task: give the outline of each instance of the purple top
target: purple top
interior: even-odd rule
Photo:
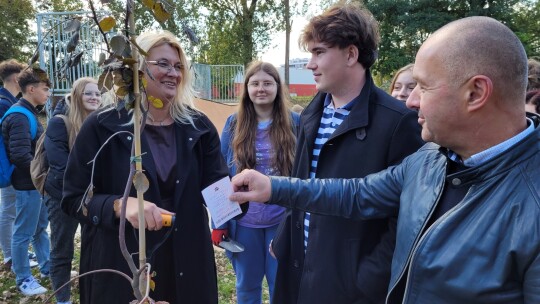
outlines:
[[[256,228],[264,228],[276,225],[282,220],[285,210],[285,208],[280,206],[257,203],[250,203],[248,211],[245,216],[238,220],[238,224],[245,227]],[[269,127],[271,123],[270,121],[266,122],[260,122],[257,129],[255,142],[256,164],[254,169],[266,175],[280,175],[276,168],[271,166],[273,156],[275,152],[269,137]]]
[[[175,129],[175,123],[165,126],[158,126],[146,125],[143,133],[151,150],[157,173],[158,184],[160,192],[161,200],[160,202],[152,202],[160,207],[170,211],[174,209],[173,200],[176,183],[176,173],[175,169],[178,161],[177,156]]]

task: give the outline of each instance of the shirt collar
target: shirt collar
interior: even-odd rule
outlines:
[[[497,145],[492,147],[473,155],[468,159],[464,161],[454,152],[448,149],[448,156],[451,160],[459,163],[463,163],[465,166],[470,167],[478,166],[492,159],[506,151],[533,132],[535,128],[533,121],[529,118],[527,118],[528,127],[523,131],[516,135]]]
[[[350,111],[355,104],[360,100],[360,95],[356,97],[351,101],[345,105],[339,108],[340,109],[344,109]],[[328,107],[332,102],[332,95],[330,94],[326,94],[324,102],[324,107]],[[333,104],[332,107],[333,109]]]

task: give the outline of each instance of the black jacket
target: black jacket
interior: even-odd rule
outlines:
[[[399,165],[362,179],[338,180],[334,179],[302,181],[277,177],[271,179],[272,203],[333,216],[347,217],[353,220],[380,218],[399,215],[397,242],[392,267],[392,274],[388,304],[460,303],[475,304],[527,304],[540,303],[540,155],[540,129],[536,118],[535,131],[496,156],[480,164],[455,173],[450,173],[447,150],[429,142],[416,153],[408,157]],[[467,187],[468,191],[458,204],[429,226],[433,212],[439,207],[444,196],[445,184],[456,189]],[[396,284],[407,280],[404,294]],[[340,196],[333,204],[328,204],[328,199]]]
[[[37,121],[38,119],[36,137],[32,140],[30,132],[30,123],[27,117],[21,113],[14,113],[9,115],[2,123],[2,133],[5,145],[8,155],[10,161],[15,167],[11,177],[11,182],[14,189],[19,190],[36,190],[32,182],[30,174],[30,163],[34,156],[36,143],[39,137],[43,132],[43,128],[37,117],[37,112],[34,106],[22,97],[14,106],[22,106],[28,109],[34,113]]]
[[[308,249],[304,255],[304,211],[289,210],[285,219],[281,224],[273,241],[273,248],[278,260],[278,268],[274,298],[275,304],[310,303],[384,303],[390,277],[391,261],[395,242],[395,218],[361,221],[311,214]],[[368,71],[366,82],[361,92],[359,101],[353,107],[350,113],[321,149],[316,174],[318,178],[338,177],[343,178],[362,177],[401,162],[403,158],[417,150],[422,144],[416,113],[406,108],[404,103],[396,100],[374,85]],[[314,143],[322,116],[325,93],[319,93],[302,113],[293,172],[293,177],[308,178]]]
[[[170,303],[190,303],[217,304],[217,283],[213,249],[210,236],[208,217],[201,190],[210,184],[228,175],[228,170],[220,151],[220,143],[217,131],[208,118],[202,114],[194,118],[195,128],[191,125],[175,123],[177,158],[173,207],[176,217],[173,227],[150,232],[146,230],[146,244],[148,253],[161,241],[167,231],[172,230],[165,245],[157,248],[152,264],[158,262],[161,254],[172,256],[171,263],[161,268],[154,265],[153,269],[157,274],[156,289],[175,294],[177,300]],[[93,181],[93,193],[86,210],[80,206],[86,190],[90,183],[92,165],[87,163],[95,157],[97,151],[113,133],[120,131],[133,131],[133,125],[125,125],[131,118],[124,109],[120,112],[113,110],[106,112],[98,110],[90,115],[84,122],[71,151],[65,173],[62,206],[64,211],[80,220],[82,228],[80,273],[98,269],[115,269],[131,275],[126,262],[120,252],[118,235],[119,222],[114,216],[113,201],[122,196],[126,186],[130,167],[130,153],[132,146],[132,134],[121,133],[113,137],[100,153],[96,160]],[[80,295],[82,304],[105,303],[129,303],[134,298],[130,283],[120,276],[103,273],[80,278]],[[149,181],[149,188],[144,194],[144,199],[161,206],[161,197],[154,158],[145,136],[141,136],[143,171]],[[130,252],[138,252],[137,232],[127,221],[125,234],[127,246]],[[133,186],[129,196],[137,196]],[[168,300],[155,297],[151,294],[154,300]],[[136,265],[139,257],[134,255]]]
[[[63,119],[57,116],[55,116],[49,120],[44,141],[44,146],[49,166],[49,171],[47,175],[44,187],[47,194],[53,198],[59,201],[62,199],[63,182],[64,173],[69,154],[69,144],[68,142],[69,138],[67,129]]]

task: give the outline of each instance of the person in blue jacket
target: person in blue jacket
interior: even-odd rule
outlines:
[[[293,163],[296,138],[295,131],[299,121],[299,115],[291,111],[288,91],[282,81],[276,68],[268,62],[254,61],[249,66],[245,74],[242,93],[239,104],[239,111],[227,118],[221,138],[221,151],[227,162],[231,176],[244,169],[254,169],[265,174],[289,176],[291,172]],[[217,246],[225,237],[230,237],[245,246],[245,251],[237,253],[227,252],[236,274],[237,279],[236,286],[238,303],[262,303],[262,281],[265,276],[269,287],[270,298],[272,299],[277,265],[276,259],[270,255],[268,248],[286,211],[283,207],[254,204],[241,219],[230,221],[221,227],[212,231],[212,242]]]
[[[232,180],[234,188],[250,191],[234,193],[230,198],[236,201],[267,201],[297,209],[358,220],[398,216],[396,249],[393,256],[391,277],[386,303],[466,303],[471,304],[518,303],[540,303],[540,125],[540,118],[534,114],[526,115],[524,107],[527,83],[527,57],[521,41],[506,25],[492,18],[476,16],[451,22],[432,34],[423,44],[417,54],[413,74],[417,84],[407,101],[407,106],[418,110],[418,121],[422,127],[422,138],[429,143],[398,165],[362,179],[336,180],[302,180],[260,176],[258,172],[247,171]]]
[[[2,266],[3,269],[10,271],[12,264],[11,246],[12,228],[15,217],[15,191],[11,185],[0,189],[0,248],[2,251],[4,259]],[[9,108],[18,101],[17,97],[21,91],[20,87],[17,81],[17,76],[26,66],[14,59],[10,59],[0,63],[0,79],[4,85],[0,89],[0,118],[3,117]],[[32,267],[38,264],[30,260]]]
[[[15,191],[15,219],[13,224],[12,247],[12,269],[16,276],[16,283],[20,292],[26,296],[41,294],[47,291],[32,275],[28,258],[28,247],[31,242],[39,263],[41,277],[49,277],[49,257],[50,245],[47,231],[48,221],[47,209],[42,203],[40,194],[36,189],[32,181],[30,173],[30,164],[34,156],[37,141],[43,130],[41,123],[37,122],[37,130],[36,136],[32,139],[30,122],[27,116],[21,113],[13,113],[4,119],[1,126],[4,143],[10,161],[15,167],[11,177],[11,183]],[[23,107],[32,112],[37,121],[37,107],[45,105],[50,95],[51,83],[45,71],[36,67],[24,69],[18,76],[18,80],[22,93],[22,98],[11,107]]]

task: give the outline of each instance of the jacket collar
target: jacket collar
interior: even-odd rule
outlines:
[[[17,103],[22,106],[30,110],[35,114],[37,115],[37,109],[27,100],[21,97]]]
[[[0,87],[0,95],[7,97],[5,98],[1,98],[10,102],[12,105],[16,103],[17,102],[17,98],[10,93],[6,88],[2,87],[1,89]]]
[[[332,136],[333,137],[337,136],[349,130],[359,128],[366,127],[369,122],[369,105],[375,91],[375,87],[369,69],[366,72],[366,80],[359,96],[358,95],[359,100],[353,105],[347,118],[343,122],[335,131]],[[327,93],[319,92],[302,113],[301,118],[305,133],[309,136],[316,136],[324,108],[324,103]]]

